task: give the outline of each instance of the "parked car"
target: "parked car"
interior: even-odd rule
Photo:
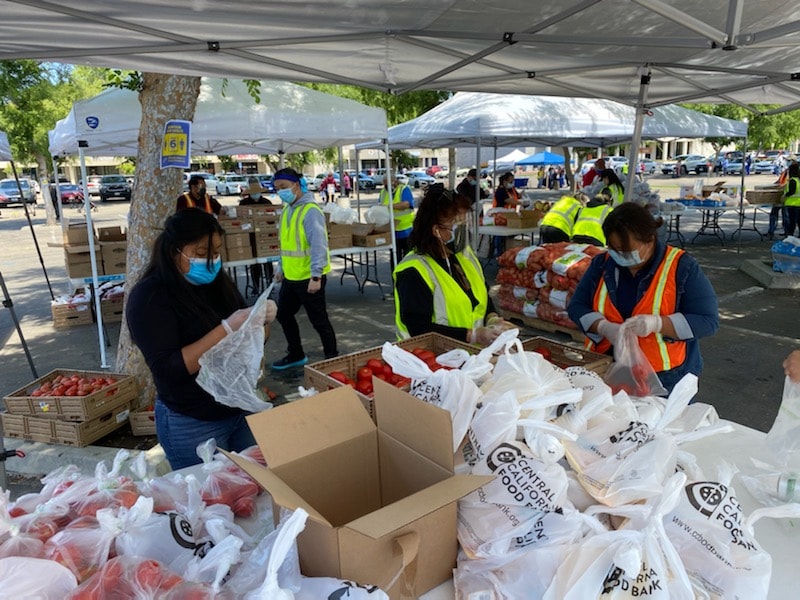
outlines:
[[[433,177],[436,177],[437,173],[441,172],[445,168],[439,165],[433,165],[424,170],[429,175]]]
[[[267,189],[269,193],[274,193],[275,191],[273,178],[273,174],[259,174],[256,179],[263,189]],[[250,180],[248,178],[248,183]]]
[[[236,174],[228,174],[226,175],[221,175],[217,178],[216,185],[216,194],[221,195],[238,195],[248,188],[248,181],[245,176]],[[207,191],[208,189],[208,182],[207,184]]]
[[[131,186],[123,175],[105,175],[101,177],[99,194],[101,202],[113,199],[122,199],[128,201],[131,199]]]
[[[62,204],[79,204],[84,202],[84,197],[82,188],[78,185],[66,182],[59,182],[59,187],[61,194]],[[50,184],[51,191],[50,192],[51,198],[57,198],[56,185],[54,184]]]
[[[347,172],[351,179],[351,186],[355,187],[352,182],[355,182],[359,190],[364,191],[373,191],[376,187],[374,182],[369,174],[363,171],[359,173],[352,171],[347,171]]]
[[[675,170],[678,159],[682,161],[680,176],[686,175],[691,172],[702,173],[707,171],[707,157],[701,155],[691,154],[682,154],[675,156],[672,160],[663,162],[661,168],[662,174],[671,175]]]
[[[198,175],[205,179],[207,193],[212,194],[216,193],[217,181],[215,174],[204,172],[189,172],[184,174],[184,179],[183,192],[188,191],[188,183],[192,176]]]
[[[317,174],[312,180],[308,180],[308,189],[314,191],[321,191],[321,183],[328,174],[324,173],[322,174]],[[338,173],[334,173],[335,187],[336,192],[340,192],[340,179]]]
[[[378,168],[374,170],[371,176],[372,180],[376,186],[383,186],[383,180],[386,169],[384,168]]]
[[[408,179],[407,185],[415,188],[426,187],[436,182],[435,178],[428,174],[422,169],[416,169],[409,171],[405,174]]]
[[[726,174],[741,174],[743,170],[743,163],[741,159],[731,159],[725,167],[724,172]]]
[[[658,166],[656,162],[649,159],[644,159],[639,162],[640,168],[639,172],[647,174],[654,174],[658,168]]]
[[[88,192],[90,196],[100,196],[100,184],[103,176],[96,175],[92,175],[87,177],[87,181],[86,185]]]
[[[756,174],[762,173],[766,173],[770,174],[774,172],[775,167],[774,163],[774,159],[762,159],[756,161],[753,165],[753,169]]]
[[[18,187],[16,179],[11,178],[0,180],[0,205],[22,204],[24,202],[28,204],[35,204],[36,198],[33,189],[26,180],[20,179]],[[22,197],[20,194],[20,187],[22,191]]]

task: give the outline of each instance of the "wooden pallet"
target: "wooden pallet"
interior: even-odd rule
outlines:
[[[504,319],[508,321],[521,323],[528,327],[542,331],[553,333],[562,333],[568,335],[574,340],[579,342],[583,342],[585,337],[581,331],[569,328],[547,321],[503,309],[497,309],[497,313]]]

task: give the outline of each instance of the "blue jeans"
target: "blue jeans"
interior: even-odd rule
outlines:
[[[204,421],[183,415],[168,408],[164,403],[157,399],[155,405],[155,419],[158,439],[173,470],[199,464],[201,460],[196,453],[197,446],[214,437],[218,448],[239,452],[255,444],[255,440],[243,414],[219,421]]]

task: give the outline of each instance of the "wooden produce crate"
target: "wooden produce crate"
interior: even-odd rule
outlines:
[[[135,403],[138,397],[138,388],[134,377],[123,374],[87,371],[77,371],[65,369],[57,369],[4,397],[5,407],[10,414],[31,416],[77,422],[92,420],[126,403]],[[46,381],[51,381],[55,376],[69,374],[88,378],[99,377],[116,379],[116,383],[110,384],[104,388],[84,396],[31,396],[32,392]]]
[[[155,413],[152,406],[130,412],[129,419],[131,425],[131,429],[134,436],[152,436],[156,435]]]
[[[345,385],[341,382],[327,375],[331,372],[340,371],[353,380],[357,380],[357,370],[372,358],[382,359],[382,345],[358,352],[345,355],[311,364],[305,365],[304,370],[305,381],[307,385],[315,388],[320,392]],[[433,352],[437,355],[458,348],[464,349],[471,354],[475,354],[479,351],[478,347],[466,343],[437,333],[429,333],[409,338],[395,344],[400,347],[409,351],[419,347]],[[374,419],[372,398],[360,393],[356,392],[366,409]]]
[[[65,329],[85,325],[91,325],[93,322],[93,314],[91,308],[91,303],[88,301],[65,304],[51,304],[51,308],[53,321],[53,326],[57,329]]]
[[[16,415],[5,412],[0,414],[5,436],[15,438],[44,443],[59,444],[77,447],[84,447],[105,436],[124,425],[128,420],[131,404],[127,402],[90,421],[80,422],[72,422],[22,415]]]
[[[772,204],[780,204],[783,197],[783,188],[777,188],[773,189],[762,189],[748,190],[744,193],[747,200],[751,205]]]
[[[579,348],[556,342],[544,337],[533,337],[522,342],[523,349],[527,351],[534,351],[538,349],[545,349],[550,352],[549,360],[558,367],[563,368],[579,366],[596,373],[602,376],[613,361],[613,357],[585,349]]]
[[[109,323],[122,322],[124,315],[123,308],[124,302],[122,297],[109,300],[101,300],[100,304],[103,323]]]

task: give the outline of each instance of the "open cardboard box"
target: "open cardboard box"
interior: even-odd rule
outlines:
[[[345,386],[246,417],[268,464],[268,469],[232,454],[224,453],[253,477],[272,495],[274,505],[292,510],[301,507],[310,514],[305,529],[297,539],[302,573],[308,576],[336,577],[381,587],[393,599],[417,597],[452,577],[457,551],[456,517],[458,499],[494,479],[490,476],[455,475],[450,415],[446,411],[421,401],[380,380],[374,378],[376,423],[371,420],[352,388]]]

